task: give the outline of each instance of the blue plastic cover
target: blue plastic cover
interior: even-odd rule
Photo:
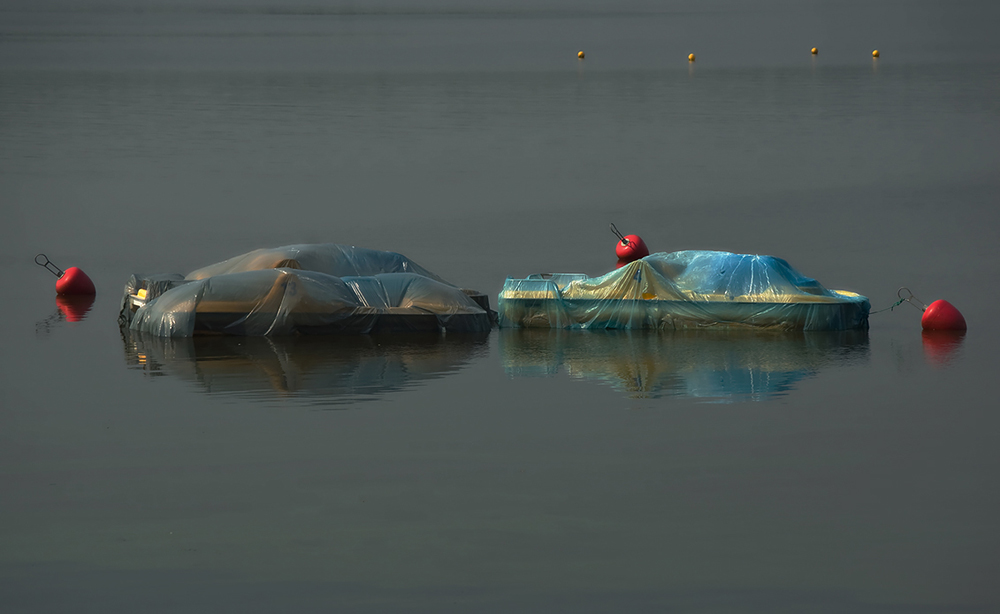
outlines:
[[[508,279],[499,297],[498,306],[501,327],[579,328],[584,329],[678,329],[716,327],[747,327],[792,330],[842,330],[867,328],[870,305],[866,297],[848,291],[827,289],[817,281],[801,274],[782,259],[770,256],[732,254],[727,252],[689,250],[651,255],[597,278],[571,274],[534,275],[524,279]]]

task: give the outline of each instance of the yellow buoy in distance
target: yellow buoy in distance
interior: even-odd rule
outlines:
[[[691,53],[690,55],[689,53],[688,59],[690,62],[694,62],[696,58],[695,59],[695,54]]]
[[[816,55],[818,54],[818,48],[814,47],[811,50],[811,54]]]
[[[873,50],[872,54],[873,58],[878,58],[879,56],[880,55],[878,50],[876,49],[877,50]]]
[[[578,52],[578,57],[579,59],[583,59],[585,58],[585,54],[582,50]]]

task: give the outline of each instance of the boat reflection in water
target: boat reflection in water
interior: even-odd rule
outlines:
[[[796,332],[741,331],[575,331],[524,329],[505,329],[500,331],[500,355],[508,376],[553,376],[563,368],[571,377],[603,382],[633,398],[690,397],[709,402],[761,401],[787,394],[801,381],[830,366],[867,362],[869,356],[868,331]]]
[[[164,338],[127,332],[124,336],[126,364],[132,368],[141,369],[152,375],[165,375],[195,383],[207,393],[263,401],[298,401],[313,405],[340,406],[374,398],[456,372],[476,356],[488,350],[488,333],[447,335],[416,333],[388,337],[375,335],[323,336],[279,338],[223,336]]]

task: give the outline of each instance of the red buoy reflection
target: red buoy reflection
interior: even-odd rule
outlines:
[[[56,295],[56,305],[67,321],[72,322],[78,322],[85,319],[95,300],[95,295]]]
[[[923,330],[922,339],[925,357],[932,366],[946,366],[959,355],[966,334],[965,330]]]

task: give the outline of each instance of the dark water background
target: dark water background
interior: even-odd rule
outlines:
[[[987,2],[583,2],[261,2],[5,2],[0,11],[0,292],[0,601],[4,612],[386,611],[991,612],[1000,608],[996,561],[1000,552],[996,378],[1000,108],[999,12]],[[713,249],[778,255],[830,287],[860,291],[884,309],[904,284],[925,302],[946,297],[963,311],[971,327],[966,337],[922,337],[918,312],[907,305],[873,316],[868,334],[584,333],[497,331],[485,336],[334,339],[122,339],[115,322],[121,288],[132,272],[184,272],[255,248],[298,242],[338,242],[399,251],[457,284],[497,294],[505,277],[544,271],[604,272],[614,265],[609,221],[642,236],[654,251]],[[93,306],[56,305],[52,277],[30,262],[37,252],[90,273],[100,290]]]

